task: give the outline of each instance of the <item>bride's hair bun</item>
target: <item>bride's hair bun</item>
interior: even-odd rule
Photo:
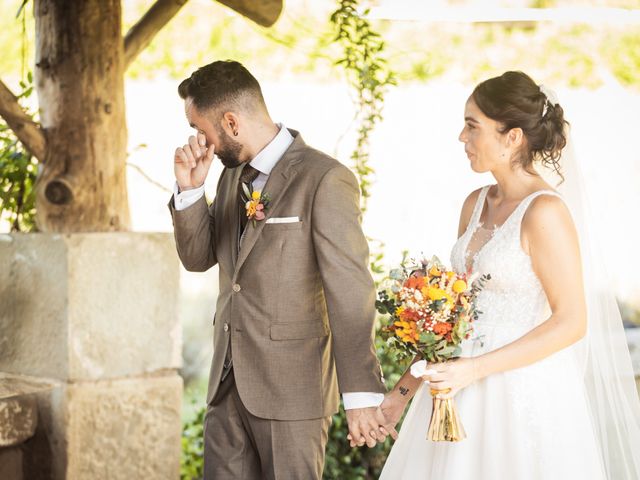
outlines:
[[[509,71],[500,76],[489,79],[479,84],[472,93],[473,100],[486,116],[502,124],[501,133],[505,133],[514,128],[521,128],[526,139],[526,143],[518,159],[524,169],[528,171],[533,171],[532,165],[534,161],[539,161],[547,167],[552,169],[562,176],[560,169],[561,150],[565,147],[567,138],[565,129],[568,123],[564,118],[564,111],[560,105],[552,103],[536,83],[525,72]]]

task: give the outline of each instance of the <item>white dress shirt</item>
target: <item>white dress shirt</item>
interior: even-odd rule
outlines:
[[[294,139],[288,130],[281,124],[277,124],[280,129],[278,133],[270,143],[262,149],[250,163],[251,166],[260,172],[253,184],[254,191],[263,189],[272,170],[290,146]],[[369,392],[354,392],[350,393],[343,393],[343,402],[345,410],[358,408],[375,407],[381,404],[384,398],[384,394]],[[200,187],[179,192],[177,181],[174,186],[174,200],[176,210],[183,210],[196,203],[204,194],[204,184]]]

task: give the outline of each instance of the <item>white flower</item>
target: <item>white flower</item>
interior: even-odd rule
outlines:
[[[437,371],[433,369],[428,369],[426,360],[421,360],[411,365],[410,370],[411,375],[416,378],[420,378],[425,375],[431,375],[437,373]]]

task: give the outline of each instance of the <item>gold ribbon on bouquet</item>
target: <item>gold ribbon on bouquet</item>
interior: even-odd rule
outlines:
[[[447,394],[451,389],[441,390],[437,390],[431,389],[431,393],[433,402],[433,408],[427,435],[427,439],[433,441],[457,442],[466,439],[466,433],[459,417],[453,398],[443,399],[437,397],[438,394]]]

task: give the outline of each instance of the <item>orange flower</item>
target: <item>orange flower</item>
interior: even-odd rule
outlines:
[[[419,320],[419,316],[417,312],[413,310],[405,308],[399,315],[402,320],[413,321]]]
[[[425,286],[425,278],[423,277],[409,277],[406,281],[404,285],[405,288],[414,289],[420,289]]]
[[[449,333],[452,329],[453,328],[451,324],[449,323],[436,323],[433,328],[433,330],[436,334],[441,335],[445,335]]]
[[[395,332],[398,338],[400,338],[403,342],[408,343],[415,343],[419,339],[419,335],[417,331],[417,326],[415,322],[411,321],[397,321],[393,323],[396,327]]]

